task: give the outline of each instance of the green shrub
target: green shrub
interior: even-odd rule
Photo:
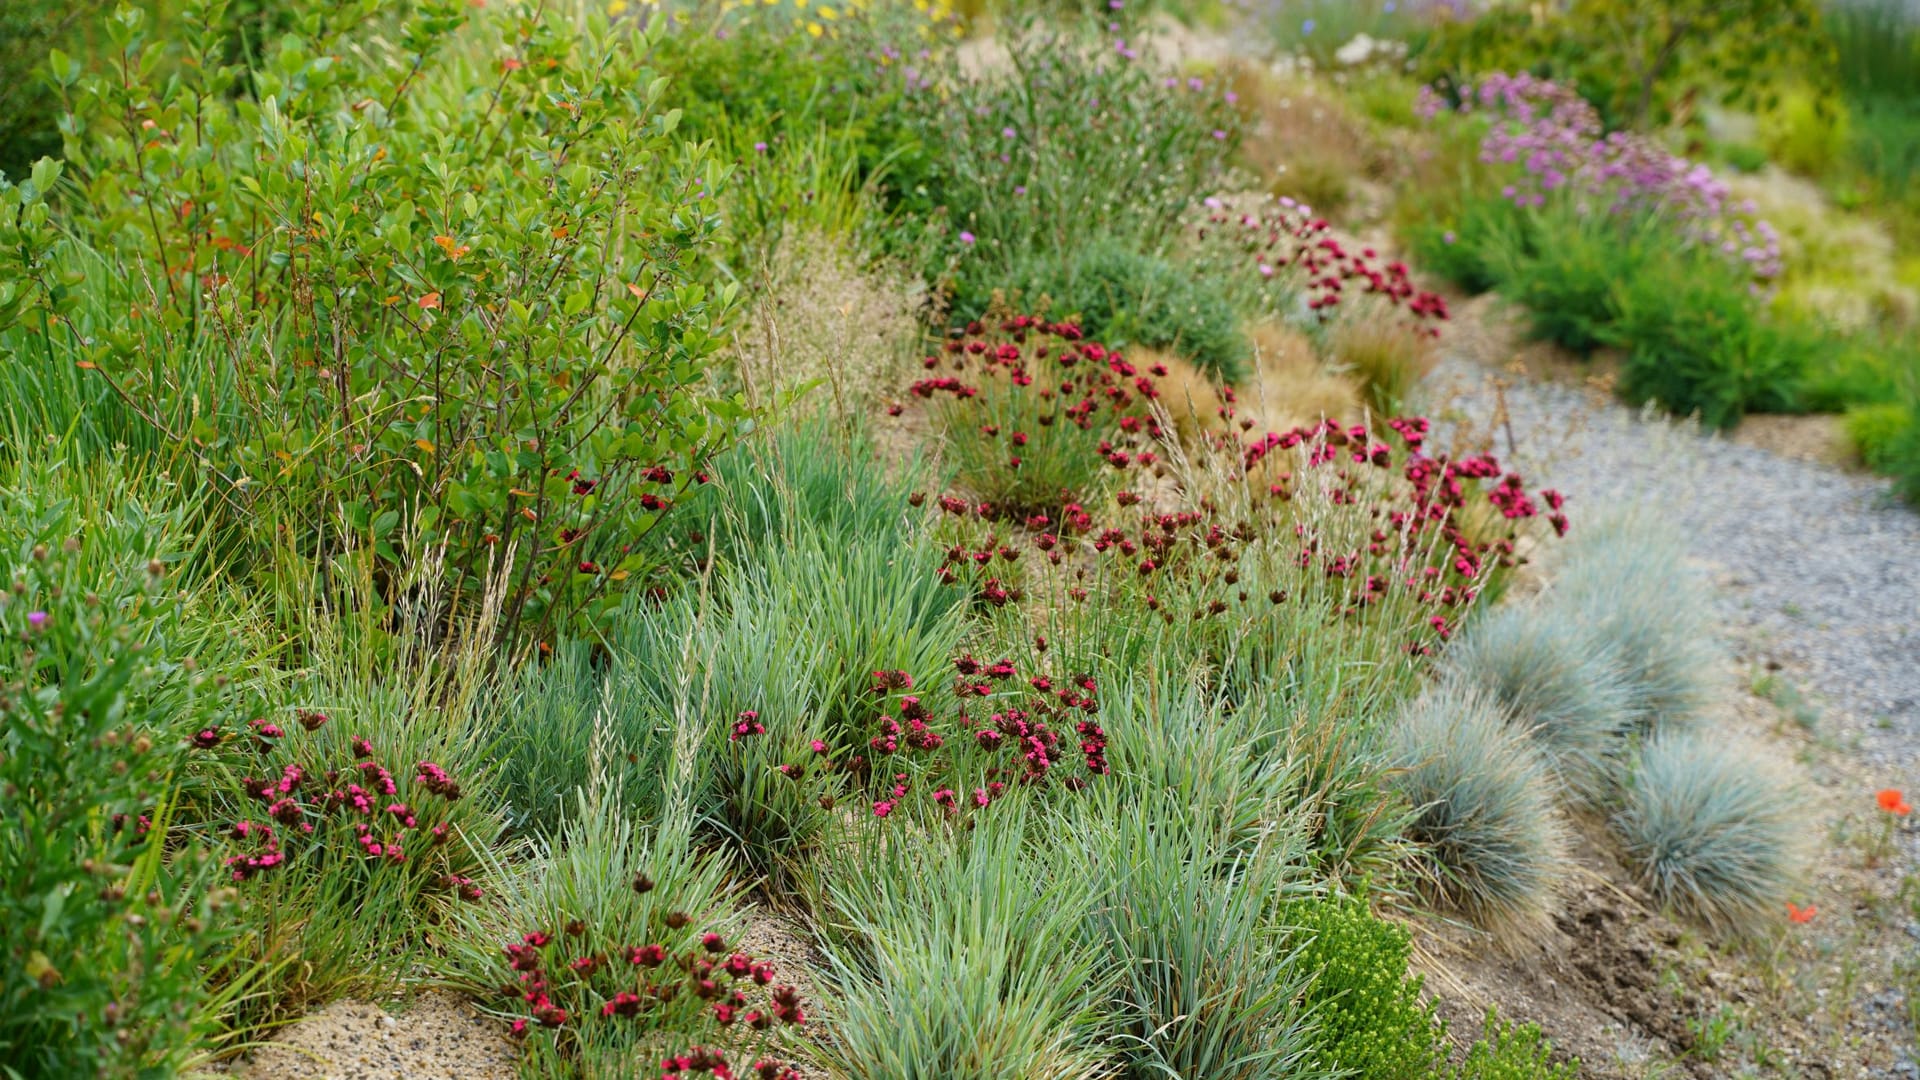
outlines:
[[[1617,219],[1607,215],[1576,212],[1575,208],[1558,205],[1529,215],[1525,228],[1509,228],[1495,238],[1489,256],[1503,295],[1526,306],[1531,335],[1584,355],[1609,340],[1617,318],[1616,289],[1645,271],[1655,246],[1672,233],[1657,222]]]
[[[187,827],[181,787],[192,732],[240,709],[214,667],[196,668],[196,659],[216,660],[220,636],[169,568],[183,515],[163,485],[140,482],[111,466],[82,469],[29,469],[0,490],[0,558],[8,588],[0,599],[0,772],[0,967],[0,1045],[10,1077],[174,1076],[211,1048],[219,1020],[234,995],[248,992],[252,969],[234,971],[223,989],[209,987],[204,968],[219,964],[240,926],[233,894],[219,885],[210,847]]]
[[[105,0],[20,0],[0,7],[0,176],[22,179],[37,159],[60,153],[59,94],[46,77],[49,50],[62,49],[74,55],[85,55],[97,33],[98,22],[114,6]]]
[[[1462,1062],[1447,1071],[1447,1080],[1574,1080],[1578,1073],[1579,1061],[1576,1057],[1565,1064],[1554,1064],[1551,1059],[1552,1046],[1536,1024],[1517,1025],[1501,1021],[1495,1009],[1490,1008],[1485,1018],[1482,1037],[1473,1044]]]
[[[1504,247],[1517,242],[1523,217],[1510,201],[1494,193],[1460,195],[1450,199],[1429,194],[1430,205],[1401,225],[1398,230],[1421,268],[1445,278],[1470,293],[1481,293],[1501,285],[1502,262],[1498,256]]]
[[[1641,883],[1660,901],[1721,931],[1754,934],[1777,919],[1781,901],[1798,884],[1805,827],[1804,814],[1790,788],[1761,760],[1726,741],[1698,733],[1663,733],[1648,741],[1629,779],[1623,806],[1609,821]]]
[[[1320,1020],[1311,1063],[1367,1080],[1428,1080],[1445,1064],[1444,1026],[1422,995],[1422,979],[1407,972],[1412,940],[1405,929],[1374,917],[1361,900],[1328,896],[1288,901],[1280,906],[1278,919],[1291,929],[1289,939],[1299,970],[1315,973],[1301,1001]]]
[[[181,46],[160,46],[135,8],[110,20],[111,64],[140,73],[178,69],[166,79],[87,75],[76,60],[55,73],[74,111],[66,155],[80,193],[58,224],[101,255],[82,285],[47,277],[50,223],[0,265],[0,290],[21,305],[0,326],[35,364],[86,368],[171,445],[194,445],[228,544],[259,567],[287,547],[320,562],[349,547],[370,553],[389,581],[404,576],[395,537],[421,532],[446,545],[450,609],[472,605],[488,576],[507,582],[498,634],[517,643],[546,639],[556,627],[593,623],[627,591],[659,574],[641,541],[735,428],[740,406],[705,393],[706,360],[719,348],[734,289],[707,290],[693,272],[716,227],[712,199],[727,171],[674,136],[675,115],[657,110],[664,85],[640,65],[653,39],[625,19],[613,27],[496,12],[463,34],[464,5],[434,0],[391,29],[335,11],[358,35],[285,36],[256,79],[257,100],[232,97],[239,73],[219,64],[218,28],[203,27]],[[39,339],[44,315],[92,318]]]
[[[1249,344],[1238,328],[1235,310],[1222,294],[1191,272],[1164,259],[1131,251],[1111,241],[1098,241],[1076,250],[1065,262],[1015,272],[1011,281],[1030,302],[1044,295],[1051,299],[1050,318],[1076,317],[1089,337],[1115,347],[1138,345],[1167,349],[1189,360],[1218,383],[1238,386],[1248,375]],[[978,315],[963,309],[958,314]]]
[[[1845,419],[1845,431],[1854,451],[1862,463],[1877,472],[1891,473],[1898,465],[1898,451],[1915,421],[1907,406],[1899,403],[1856,406],[1848,410]]]
[[[1107,1057],[1108,1022],[1100,1012],[1112,1000],[1120,973],[1082,944],[1081,931],[1105,900],[1039,847],[1041,823],[1012,799],[975,818],[977,828],[949,835],[901,834],[894,822],[872,819],[850,828],[831,876],[814,888],[825,957],[835,997],[835,1038],[819,1052],[837,1073],[916,1080],[1005,1080],[1100,1073]]]
[[[1760,117],[1760,134],[1769,155],[1786,169],[1808,176],[1825,176],[1844,162],[1851,137],[1848,110],[1843,102],[1819,99],[1804,88],[1796,88],[1787,92]]]
[[[1388,734],[1392,783],[1415,810],[1405,834],[1420,847],[1419,863],[1432,899],[1457,909],[1489,929],[1521,936],[1538,932],[1550,918],[1556,890],[1567,866],[1566,831],[1555,802],[1549,769],[1525,736],[1511,727],[1497,702],[1480,690],[1443,682],[1409,703]]]
[[[1764,170],[1769,162],[1767,152],[1764,148],[1747,143],[1730,143],[1719,147],[1719,154],[1729,167],[1741,174],[1753,174]]]
[[[1613,320],[1603,331],[1604,340],[1627,351],[1620,392],[1634,404],[1652,401],[1679,415],[1698,414],[1706,427],[1731,428],[1747,411],[1788,412],[1797,407],[1803,375],[1823,343],[1812,327],[1768,319],[1759,311],[1747,279],[1710,253],[1646,260],[1614,285]]]
[[[1576,801],[1590,805],[1599,802],[1610,789],[1610,774],[1633,720],[1633,695],[1617,660],[1581,625],[1544,609],[1515,605],[1491,612],[1471,624],[1446,650],[1444,663],[1451,676],[1490,695],[1516,729],[1528,733],[1547,756],[1564,789]]]

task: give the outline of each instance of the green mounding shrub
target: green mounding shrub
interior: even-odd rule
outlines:
[[[1497,1010],[1489,1008],[1484,1023],[1482,1037],[1473,1044],[1461,1062],[1446,1069],[1446,1080],[1576,1080],[1580,1061],[1576,1058],[1556,1065],[1552,1060],[1552,1046],[1536,1024],[1517,1025],[1499,1019]]]
[[[1909,400],[1907,407],[1908,419],[1903,431],[1892,443],[1884,471],[1894,478],[1896,490],[1910,503],[1920,507],[1920,396]]]
[[[0,662],[0,817],[0,1049],[9,1077],[174,1076],[205,1060],[232,1000],[251,991],[256,970],[239,964],[222,983],[209,984],[205,969],[226,965],[241,924],[232,892],[223,888],[211,838],[191,828],[192,809],[181,791],[194,731],[245,715],[246,703],[219,678],[223,630],[171,563],[187,536],[177,492],[108,463],[84,466],[9,468],[0,495]]]
[[[62,143],[58,125],[60,105],[58,90],[46,77],[49,50],[60,49],[83,56],[98,33],[98,23],[114,6],[106,0],[18,0],[0,7],[0,175],[20,180],[41,157],[58,155]]]
[[[1319,1021],[1309,1064],[1367,1080],[1428,1080],[1445,1065],[1444,1022],[1436,1017],[1433,1004],[1422,999],[1422,979],[1407,972],[1412,940],[1406,929],[1373,917],[1364,902],[1349,897],[1323,896],[1283,901],[1276,920],[1287,928],[1287,942],[1297,970],[1314,974],[1300,1001]]]
[[[1488,613],[1472,623],[1448,647],[1443,662],[1448,676],[1490,696],[1517,730],[1527,733],[1547,757],[1566,794],[1579,804],[1596,805],[1610,791],[1610,776],[1633,721],[1633,695],[1618,661],[1582,626],[1538,607],[1510,605]]]
[[[1920,341],[1893,331],[1872,331],[1831,335],[1810,366],[1803,388],[1800,405],[1811,412],[1845,412],[1852,406],[1894,403],[1904,399],[1904,380],[1920,376]]]
[[[1087,336],[1113,347],[1140,345],[1166,349],[1190,360],[1217,383],[1240,385],[1249,374],[1250,345],[1238,329],[1235,310],[1219,290],[1166,259],[1133,251],[1113,241],[1099,241],[1078,250],[1065,260],[1049,260],[1035,267],[1015,269],[1012,282],[1029,302],[1045,295],[1050,299],[1049,318],[1076,316]],[[976,316],[981,313],[961,309],[957,314]]]
[[[732,1043],[707,1000],[682,992],[657,1003],[649,998],[632,1016],[604,1011],[623,992],[647,993],[657,980],[670,986],[682,979],[680,960],[724,962],[744,925],[724,860],[694,850],[683,823],[638,824],[621,811],[610,782],[578,796],[582,802],[551,849],[531,861],[495,865],[489,878],[497,893],[489,903],[465,906],[452,913],[444,955],[433,962],[434,972],[470,994],[486,1012],[524,1024],[521,1066],[530,1075],[567,1078],[633,1076],[663,1056],[727,1040],[730,1050],[749,1047],[754,1036]],[[766,1011],[766,990],[716,971],[704,976],[748,993],[748,1008]],[[636,957],[632,950],[660,945],[659,958]],[[548,1010],[558,1008],[563,1026],[548,1026]],[[702,944],[709,934],[720,936],[718,953]],[[770,974],[777,985],[792,977],[777,969]],[[544,998],[529,1002],[521,990]]]
[[[1804,375],[1823,345],[1820,334],[1804,324],[1767,318],[1760,310],[1747,279],[1710,252],[1699,251],[1647,260],[1614,285],[1613,318],[1603,332],[1604,339],[1627,352],[1620,391],[1633,404],[1651,401],[1678,415],[1698,414],[1706,427],[1729,429],[1747,412],[1791,412],[1797,407]]]
[[[882,1076],[904,1080],[1020,1080],[1101,1074],[1111,1054],[1111,1021],[1101,1012],[1114,1001],[1121,973],[1084,945],[1082,932],[1106,899],[1089,889],[1077,865],[1040,845],[1043,823],[1016,800],[1005,799],[977,819],[976,829],[948,834],[902,833],[891,820],[869,819],[850,826],[835,854],[833,872],[811,888],[833,1001],[834,1038],[817,1052],[838,1075]]]
[[[1125,1077],[1298,1078],[1321,1075],[1306,1067],[1317,1031],[1309,1012],[1297,1004],[1313,973],[1295,964],[1270,916],[1274,900],[1305,878],[1300,812],[1268,822],[1262,842],[1246,847],[1226,809],[1171,789],[1144,791],[1108,785],[1074,808],[1061,873],[1101,899],[1082,932],[1083,947],[1123,974],[1109,1011],[1119,1029],[1114,1037]]]
[[[1493,237],[1488,255],[1504,296],[1527,307],[1530,335],[1585,355],[1611,339],[1608,332],[1618,317],[1614,297],[1619,284],[1643,272],[1648,260],[1659,257],[1660,244],[1678,244],[1678,236],[1658,222],[1623,221],[1605,213],[1579,213],[1558,204],[1553,208],[1527,216],[1524,227],[1510,228]]]
[[[110,78],[73,59],[52,72],[71,111],[60,214],[45,215],[45,182],[11,215],[0,268],[0,346],[42,372],[75,367],[109,390],[167,446],[193,448],[192,469],[218,496],[207,504],[238,573],[265,573],[289,549],[319,566],[346,548],[372,553],[387,583],[406,576],[397,537],[420,532],[446,542],[448,621],[472,618],[489,579],[507,582],[496,633],[518,649],[594,623],[624,595],[669,574],[642,541],[745,420],[741,403],[708,391],[708,359],[720,351],[737,289],[700,282],[719,224],[714,198],[729,169],[678,137],[644,57],[657,33],[620,21],[487,10],[466,30],[467,8],[434,2],[381,22],[377,0],[310,11],[255,73],[250,97],[235,96],[241,73],[220,62],[221,29],[190,17],[191,32],[163,36],[132,6],[108,20]]]
[[[1543,612],[1584,628],[1624,676],[1634,731],[1640,733],[1693,722],[1712,701],[1722,656],[1716,644],[1711,591],[1684,565],[1685,541],[1676,529],[1644,512],[1614,511],[1597,515],[1575,532],[1562,552]]]
[[[1891,473],[1897,464],[1897,452],[1909,429],[1915,422],[1907,405],[1896,403],[1857,406],[1848,410],[1845,417],[1845,430],[1850,444],[1862,463],[1877,472]]]
[[[813,38],[791,21],[765,18],[727,21],[724,27],[707,18],[662,36],[650,58],[657,71],[670,79],[664,103],[682,111],[681,126],[695,139],[719,138],[729,129],[758,131],[769,153],[777,153],[783,145],[825,131],[846,145],[856,169],[855,185],[878,180],[896,170],[910,183],[925,167],[918,162],[928,152],[918,141],[902,103],[905,83],[863,54],[864,36],[857,31]]]
[[[1728,742],[1699,733],[1661,733],[1647,742],[1627,783],[1623,804],[1609,822],[1641,884],[1662,902],[1718,931],[1739,934],[1758,933],[1776,919],[1783,896],[1791,895],[1802,868],[1802,844],[1806,836],[1804,813],[1790,786],[1757,757]]]
[[[1556,805],[1556,789],[1549,766],[1527,738],[1509,724],[1499,704],[1482,690],[1441,682],[1407,705],[1387,735],[1387,759],[1396,771],[1390,781],[1415,810],[1405,835],[1421,849],[1415,859],[1431,898],[1499,934],[1524,937],[1541,931],[1551,918],[1556,890],[1568,864],[1566,828]]]

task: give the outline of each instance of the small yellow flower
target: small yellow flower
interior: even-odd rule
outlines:
[[[628,5],[626,0],[613,0],[607,6],[607,13],[612,16],[619,16],[627,10]]]
[[[818,10],[819,15],[823,20],[832,21],[838,17],[837,12],[831,6],[825,5],[821,5]]]
[[[824,31],[823,27],[817,22],[809,22],[806,27],[807,32],[810,36],[817,37],[821,36]]]

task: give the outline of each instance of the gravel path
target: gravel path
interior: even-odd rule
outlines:
[[[1920,787],[1920,513],[1895,503],[1886,483],[1701,434],[1694,427],[1638,413],[1587,387],[1502,376],[1481,365],[1454,359],[1443,364],[1434,379],[1461,418],[1491,427],[1496,451],[1525,472],[1530,482],[1551,483],[1568,492],[1576,529],[1579,509],[1607,502],[1651,502],[1686,528],[1696,557],[1716,572],[1721,613],[1740,658],[1753,664],[1775,661],[1822,705],[1838,731],[1858,736],[1860,753],[1888,786]],[[1509,424],[1497,419],[1503,397]]]

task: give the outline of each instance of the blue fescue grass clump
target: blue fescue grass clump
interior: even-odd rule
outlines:
[[[1441,683],[1412,701],[1402,712],[1389,735],[1389,756],[1399,791],[1415,809],[1406,834],[1423,849],[1422,866],[1432,899],[1509,938],[1524,938],[1542,930],[1550,919],[1555,889],[1567,863],[1567,841],[1549,765],[1523,734],[1513,728],[1493,697],[1460,683]]]
[[[1512,605],[1487,614],[1448,648],[1445,662],[1448,676],[1488,695],[1517,729],[1528,733],[1549,760],[1569,799],[1577,805],[1597,805],[1610,789],[1609,777],[1632,721],[1633,691],[1612,651],[1602,648],[1587,628],[1529,605]]]
[[[1715,625],[1710,590],[1684,563],[1685,542],[1676,530],[1642,513],[1616,513],[1598,518],[1566,547],[1552,592],[1547,597],[1547,611],[1590,635],[1618,667],[1629,694],[1633,730],[1642,734],[1695,721],[1710,704],[1722,657],[1715,641]]]
[[[909,1080],[1016,1080],[1103,1074],[1110,1031],[1102,1010],[1112,1000],[1120,973],[1081,944],[1081,931],[1101,900],[1076,873],[1057,872],[1040,845],[1043,824],[1027,808],[1005,802],[977,820],[977,828],[945,836],[906,837],[881,825],[850,829],[831,873],[815,886],[814,897],[835,1022],[833,1039],[818,1050],[835,1075],[900,1077]]]
[[[1233,805],[1192,801],[1176,789],[1108,786],[1079,806],[1060,870],[1103,899],[1082,929],[1086,949],[1122,975],[1111,1008],[1118,1030],[1115,1042],[1127,1076],[1201,1076],[1223,1080],[1303,1080],[1319,1075],[1306,1068],[1318,1025],[1299,1000],[1313,974],[1291,955],[1270,919],[1274,897],[1302,886],[1305,875],[1303,812],[1270,806],[1269,826],[1259,843],[1244,843]]]
[[[1798,879],[1804,816],[1787,783],[1757,758],[1699,733],[1662,733],[1647,742],[1626,786],[1623,804],[1610,823],[1641,883],[1661,902],[1720,931],[1742,934],[1755,932],[1773,918]]]

